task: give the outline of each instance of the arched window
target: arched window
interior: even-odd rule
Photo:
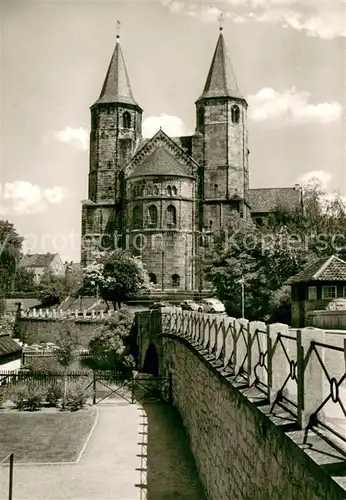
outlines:
[[[176,208],[172,205],[171,205],[167,207],[167,225],[171,226],[175,226],[176,224]]]
[[[123,128],[125,128],[129,129],[131,126],[131,116],[129,112],[127,111],[125,111],[122,116],[123,122]]]
[[[176,288],[180,286],[180,279],[179,275],[175,274],[174,274],[171,279],[172,281],[172,287]]]
[[[174,185],[172,188],[172,196],[177,196],[177,189]]]
[[[156,184],[154,187],[154,195],[159,195],[159,188]]]
[[[139,196],[142,196],[140,197],[144,196],[144,186],[142,185],[140,186],[139,187]]]
[[[151,196],[152,194],[153,196],[153,187],[149,185],[147,187],[147,195]]]
[[[171,186],[168,186],[167,188],[167,192],[168,196],[172,196],[172,190]]]
[[[140,208],[137,204],[133,209],[132,220],[132,225],[134,229],[140,229],[142,226],[142,213],[141,206]]]
[[[239,123],[240,117],[240,110],[238,106],[237,105],[233,105],[231,109],[231,117],[232,123]]]
[[[149,273],[149,278],[151,283],[156,284],[157,284],[157,276],[153,273]]]
[[[148,211],[148,213],[149,223],[151,227],[155,227],[157,226],[158,218],[158,214],[157,207],[154,205],[150,205]]]

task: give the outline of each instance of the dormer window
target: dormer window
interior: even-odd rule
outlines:
[[[231,109],[231,117],[232,123],[239,123],[240,119],[240,110],[238,106],[237,105],[233,105]]]
[[[129,112],[127,111],[125,111],[122,116],[123,122],[123,128],[127,128],[127,129],[131,128],[131,116]]]

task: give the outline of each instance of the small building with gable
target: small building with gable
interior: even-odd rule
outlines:
[[[346,299],[346,262],[333,254],[332,256],[320,258],[305,266],[303,270],[285,282],[291,286],[291,307],[292,327],[298,328],[306,326],[310,323],[309,314],[313,311],[317,311],[326,309],[330,303],[338,299]]]

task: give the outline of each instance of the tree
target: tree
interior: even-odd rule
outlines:
[[[346,212],[345,203],[339,195],[328,196],[317,183],[310,183],[304,190],[304,204],[291,211],[279,206],[262,227],[256,227],[252,221],[243,219],[235,212],[219,232],[214,233],[211,248],[206,254],[205,265],[206,276],[212,283],[219,298],[225,301],[228,313],[234,316],[241,316],[241,290],[238,282],[241,277],[245,280],[245,315],[249,319],[276,321],[281,317],[289,321],[289,310],[290,296],[289,289],[284,285],[286,280],[300,271],[306,263],[316,258],[335,254],[346,259]]]
[[[51,307],[57,304],[60,304],[66,295],[65,278],[62,276],[56,276],[48,269],[42,276],[38,285],[38,297],[41,301],[42,307]]]
[[[33,271],[26,268],[22,266],[19,266],[15,275],[15,281],[14,288],[15,292],[32,292],[37,289],[37,285],[35,282],[35,275]]]
[[[103,370],[116,371],[125,374],[131,374],[135,366],[134,355],[135,342],[134,327],[134,314],[125,309],[121,309],[101,327],[94,335],[89,344],[89,357],[85,362],[89,367],[95,370]]]
[[[54,355],[59,364],[63,367],[64,371],[64,387],[62,407],[64,410],[65,406],[67,388],[67,374],[69,366],[73,363],[76,357],[76,351],[79,344],[78,339],[76,333],[72,329],[70,324],[67,319],[61,322],[56,342],[58,349],[54,350]]]
[[[21,251],[23,238],[19,236],[13,225],[8,221],[0,220],[0,303],[1,301],[0,310],[0,316],[3,313],[5,300],[4,298],[7,293],[13,290],[16,271],[18,265],[21,257]]]
[[[150,289],[150,282],[148,274],[139,258],[134,257],[125,250],[118,249],[111,252],[102,254],[96,262],[86,268],[83,279],[82,294],[99,294],[107,303],[111,302],[115,310],[120,308],[123,301],[140,294],[148,293]]]

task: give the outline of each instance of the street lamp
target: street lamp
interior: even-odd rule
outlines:
[[[236,282],[236,283],[241,284],[242,292],[241,302],[242,312],[242,318],[246,318],[245,317],[245,281],[243,276],[241,279]]]

